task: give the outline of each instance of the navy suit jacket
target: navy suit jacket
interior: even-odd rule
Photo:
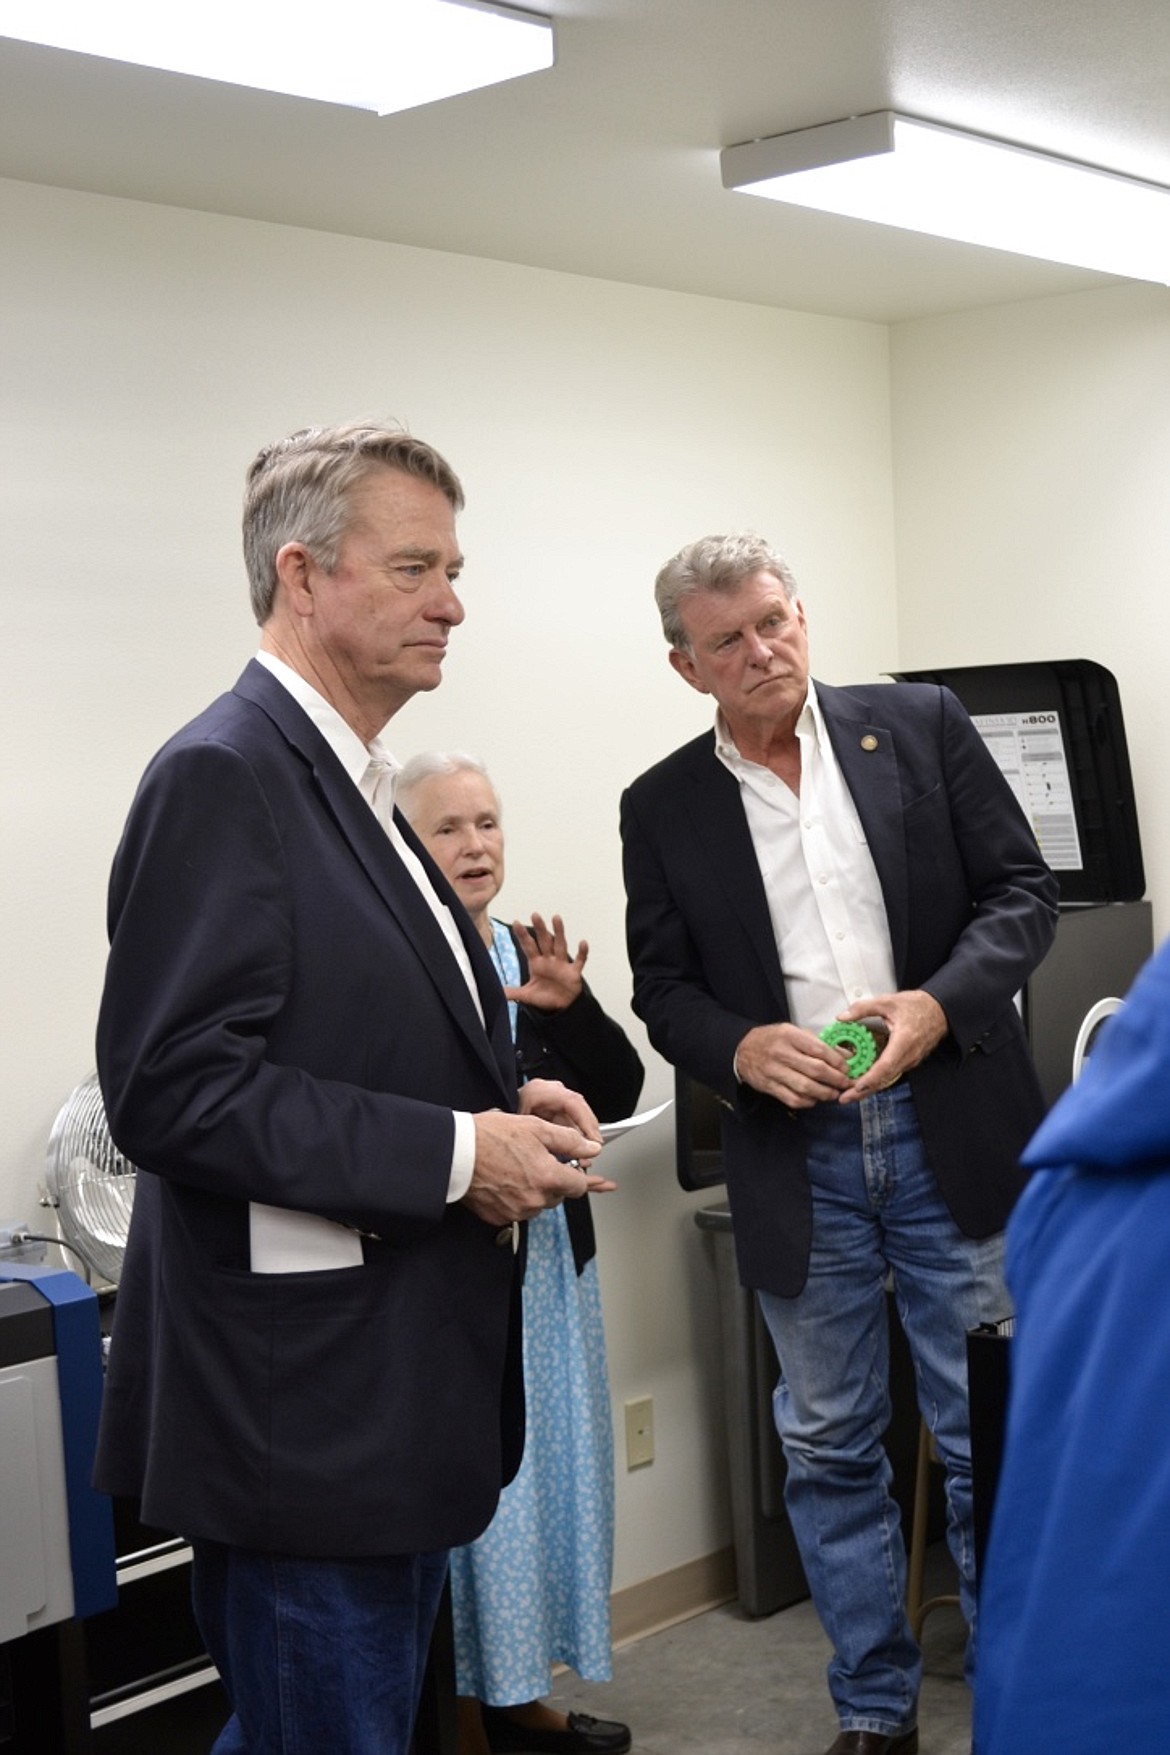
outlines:
[[[949,1034],[929,1058],[908,1075],[931,1167],[955,1220],[967,1235],[980,1238],[1001,1229],[1022,1183],[1018,1157],[1044,1109],[1014,998],[1048,949],[1055,929],[1057,888],[1014,797],[965,712],[950,691],[927,685],[878,685],[841,690],[817,683],[818,696],[832,744],[858,811],[885,899],[898,987],[932,992],[948,1015]],[[717,758],[711,732],[680,749],[635,781],[621,800],[634,1004],[659,1052],[726,1100],[722,1146],[741,1277],[746,1285],[790,1297],[802,1289],[807,1273],[812,1218],[802,1121],[777,1102],[735,1082],[734,1050],[752,1026],[788,1019],[786,991],[762,880],[736,780]]]
[[[344,1557],[424,1550],[467,1542],[486,1526],[523,1446],[517,1269],[511,1238],[446,1198],[454,1134],[453,1111],[515,1108],[515,1069],[501,989],[488,955],[458,904],[451,908],[471,957],[487,1031],[437,922],[380,825],[309,718],[271,673],[252,662],[236,686],[166,744],[145,772],[114,862],[109,907],[111,949],[98,1030],[98,1068],[114,1141],[142,1171],[117,1303],[96,1478],[103,1490],[140,1496],[145,1521],[192,1536],[284,1553]],[[296,1209],[378,1234],[363,1243],[364,1263],[317,1272],[260,1274],[250,1271],[249,1202]],[[417,849],[441,897],[456,902],[436,867]]]

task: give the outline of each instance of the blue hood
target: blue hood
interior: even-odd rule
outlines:
[[[1170,1159],[1170,939],[1147,963],[1132,986],[1123,1008],[1101,1026],[1081,1078],[1058,1101],[1029,1144],[1022,1161],[1029,1169],[1074,1164],[1128,1168]]]

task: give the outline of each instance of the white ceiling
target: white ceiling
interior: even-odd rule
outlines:
[[[764,304],[884,322],[1110,283],[1103,277],[782,206],[722,190],[717,155],[722,145],[889,107],[1170,184],[1170,0],[529,0],[557,20],[557,66],[545,73],[387,118],[0,40],[0,175]]]

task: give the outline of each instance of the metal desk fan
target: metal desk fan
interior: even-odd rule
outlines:
[[[92,1074],[71,1092],[54,1121],[47,1148],[45,1186],[47,1200],[55,1209],[61,1237],[102,1281],[116,1288],[120,1277],[135,1191],[137,1170],[116,1147],[110,1134],[97,1074]]]

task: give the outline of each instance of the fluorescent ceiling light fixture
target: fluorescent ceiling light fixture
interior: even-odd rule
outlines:
[[[724,186],[786,202],[915,231],[1142,280],[1170,283],[1170,189],[1111,172],[885,110],[723,149],[720,161]]]
[[[224,82],[388,113],[420,105],[551,67],[554,57],[552,20],[493,0],[292,0],[196,0],[184,6],[172,0],[0,0],[0,36]]]

